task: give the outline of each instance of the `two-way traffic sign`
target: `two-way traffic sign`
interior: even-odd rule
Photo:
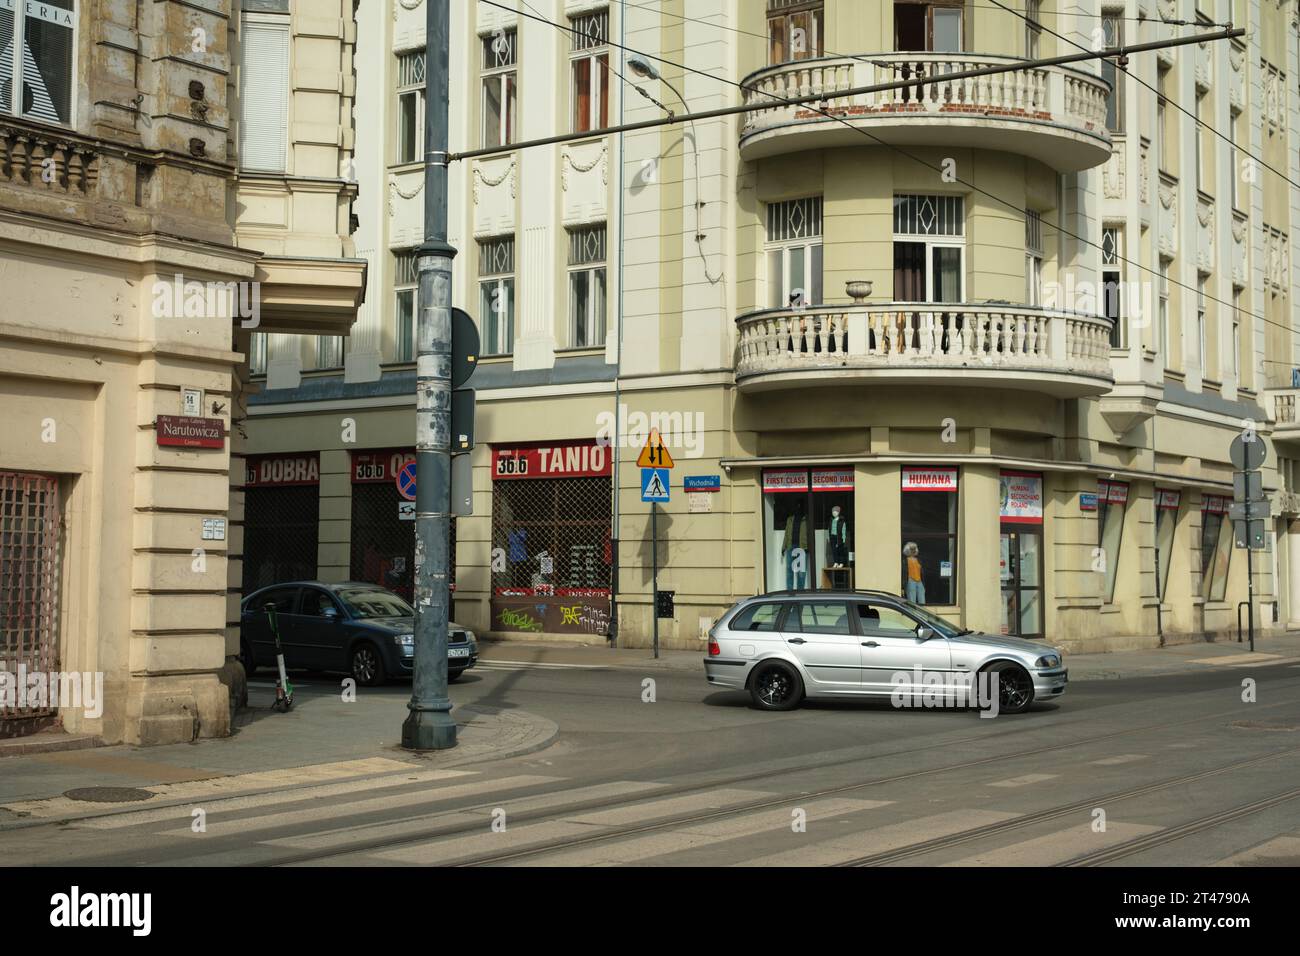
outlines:
[[[670,469],[674,468],[674,462],[657,428],[650,430],[646,443],[637,459],[637,466],[643,468]]]

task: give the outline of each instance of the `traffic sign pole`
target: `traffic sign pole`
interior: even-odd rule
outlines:
[[[657,525],[658,504],[651,501],[652,557],[652,608],[653,630],[653,657],[658,660],[659,654],[658,593],[658,561],[657,548],[658,544]]]

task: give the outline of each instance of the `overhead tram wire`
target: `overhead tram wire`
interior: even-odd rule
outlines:
[[[763,91],[769,102],[710,110],[677,118],[664,118],[575,134],[563,134],[504,147],[495,147],[452,154],[449,161],[499,154],[533,146],[553,144],[638,129],[657,127],[682,119],[705,119],[738,114],[785,105],[805,105],[866,92],[879,92],[906,87],[914,87],[974,76],[1008,72],[1025,68],[1123,56],[1133,53],[1235,38],[1246,34],[1240,27],[1215,33],[1195,35],[1038,60],[1020,60],[1009,66],[957,72],[899,82],[787,98]],[[885,142],[864,128],[855,126],[844,117],[835,115],[826,108],[809,105],[809,109],[852,130],[934,172],[944,174],[943,169],[918,157],[899,146]],[[608,45],[692,73],[708,77],[746,91],[756,92],[740,83],[663,57],[610,41]],[[1022,215],[1028,215],[1028,210],[970,181],[956,177],[952,179]],[[1205,299],[1269,325],[1288,331],[1293,329],[1255,312],[1244,311],[1231,302],[1206,294]],[[546,24],[569,33],[578,32],[569,26],[507,6],[494,0],[477,1]],[[1100,250],[1102,244],[1058,225],[1047,224],[1048,229]],[[1159,271],[1122,255],[1115,255],[1118,260],[1160,279]],[[1167,282],[1200,295],[1199,289],[1172,277],[1163,277]]]
[[[1300,189],[1300,184],[1293,180],[1285,173],[1275,168],[1227,136],[1211,124],[1206,123],[1171,97],[1160,94],[1158,90],[1141,78],[1130,73],[1126,67],[1117,62],[1115,66],[1122,73],[1183,113],[1197,124],[1212,132],[1225,142],[1234,147],[1241,153],[1284,180],[1296,189]],[[1007,6],[998,0],[989,0],[995,6],[1024,20],[1029,22],[1025,14]],[[1056,31],[1044,26],[1042,28],[1064,42],[1083,50],[1087,48]],[[1156,23],[1150,20],[1145,22]]]

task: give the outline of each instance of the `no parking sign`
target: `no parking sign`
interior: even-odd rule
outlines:
[[[416,462],[412,461],[406,463],[398,472],[395,478],[395,484],[400,495],[408,501],[414,501],[416,497]]]

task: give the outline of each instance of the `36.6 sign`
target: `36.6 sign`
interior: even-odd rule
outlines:
[[[500,476],[517,477],[527,475],[529,471],[529,461],[526,455],[515,456],[499,455],[496,462],[496,475]]]
[[[406,450],[393,450],[374,452],[352,452],[352,479],[354,483],[372,483],[392,481],[405,464],[415,460],[414,452]]]

